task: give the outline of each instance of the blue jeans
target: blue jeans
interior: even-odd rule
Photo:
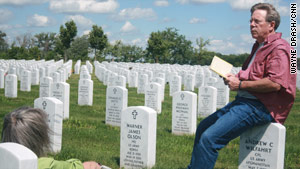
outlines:
[[[269,112],[262,103],[258,100],[247,99],[242,97],[237,96],[235,100],[217,111],[201,121],[197,128],[192,155],[191,162],[187,169],[213,169],[218,156],[218,151],[224,147],[233,139],[241,135],[244,131],[257,125],[262,125],[274,121],[273,117],[271,116]]]

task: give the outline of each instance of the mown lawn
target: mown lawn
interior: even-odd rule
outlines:
[[[79,76],[73,74],[67,82],[69,83],[71,88],[70,99],[70,119],[63,121],[63,140],[62,151],[57,154],[48,154],[58,160],[64,160],[72,158],[77,158],[86,161],[90,160],[97,161],[114,169],[119,168],[120,146],[120,128],[105,125],[105,103],[106,87],[92,75],[92,79],[94,82],[94,87],[93,106],[81,106],[77,105],[78,85]],[[194,138],[194,136],[176,136],[171,133],[171,118],[172,99],[169,95],[169,86],[166,84],[165,96],[165,100],[162,105],[162,114],[158,114],[157,127],[156,164],[154,169],[183,169],[188,165],[191,155]],[[285,169],[291,169],[300,168],[300,146],[299,142],[300,138],[300,91],[298,90],[295,104],[285,124],[287,131],[286,136]],[[5,114],[21,106],[33,106],[34,99],[38,97],[39,86],[32,86],[32,92],[26,92],[18,91],[18,98],[14,99],[4,98],[4,89],[0,89],[0,130],[2,130],[3,118]],[[236,169],[238,165],[239,143],[239,137],[228,144],[225,148],[221,150],[215,168],[222,169]],[[140,106],[144,104],[144,95],[136,93],[136,88],[128,88],[128,106]],[[231,91],[230,98],[232,100],[236,93]],[[199,117],[198,122],[202,121]]]

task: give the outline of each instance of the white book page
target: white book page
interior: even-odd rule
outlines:
[[[216,56],[215,55],[211,63],[210,68],[212,70],[221,76],[225,78],[226,78],[226,74],[229,74],[230,73],[233,66],[231,66],[233,65],[224,60]]]

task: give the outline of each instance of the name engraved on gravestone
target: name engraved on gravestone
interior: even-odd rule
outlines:
[[[178,92],[174,93],[172,103],[172,133],[175,134],[179,135],[186,134],[193,134],[196,132],[197,108],[197,96],[195,93],[187,91],[181,91],[183,92]]]
[[[106,97],[106,124],[109,124],[115,126],[120,126],[121,124],[121,114],[123,110],[127,108],[128,96],[128,91],[126,88],[118,86],[112,86],[107,88]]]
[[[122,112],[121,132],[120,155],[120,167],[125,169],[130,168],[150,168],[155,165],[156,149],[156,133],[157,117],[157,113],[152,109],[147,107],[141,106],[136,106],[134,107],[129,107]]]
[[[248,130],[241,135],[240,140],[239,164],[239,169],[284,169],[285,134],[286,130],[284,126],[278,123],[270,123],[265,125],[255,127]]]

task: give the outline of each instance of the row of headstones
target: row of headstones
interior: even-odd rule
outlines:
[[[196,65],[193,66],[189,65],[180,65],[158,64],[151,64],[145,63],[147,64],[135,63],[125,63],[119,62],[121,63],[111,62],[112,63],[104,62],[100,63],[97,61],[93,62],[96,70],[98,65],[101,69],[101,67],[116,73],[125,76],[127,79],[132,71],[144,74],[148,74],[149,80],[150,81],[151,81],[153,77],[159,77],[159,75],[157,74],[163,73],[167,76],[165,76],[165,81],[168,82],[171,76],[171,74],[175,72],[182,77],[182,84],[184,84],[185,78],[188,74],[192,74],[192,75],[196,76],[195,81],[195,85],[197,88],[201,84],[201,80],[197,81],[197,76],[201,76],[201,74],[203,74],[207,77],[218,77],[218,75],[214,73],[211,73],[208,66],[204,66]],[[236,73],[242,68],[238,67],[235,67],[232,69],[232,73]],[[100,79],[104,75],[99,74]],[[104,80],[99,80],[102,81]]]
[[[184,71],[186,70],[181,71],[177,70],[172,72],[168,71],[159,70],[142,68],[136,69],[138,68],[133,68],[130,70],[122,68],[119,64],[117,68],[113,63],[109,64],[105,64],[97,62],[95,62],[95,74],[98,79],[106,85],[112,85],[114,78],[120,78],[117,76],[124,76],[126,79],[126,83],[128,83],[129,87],[133,87],[144,86],[138,84],[143,74],[148,75],[142,78],[147,80],[141,80],[143,85],[146,82],[152,82],[154,78],[162,78],[166,83],[170,83],[170,82],[175,74],[181,77],[181,82],[184,86],[184,90],[189,91],[194,91],[194,87],[199,87],[204,85],[206,86],[209,82],[209,78],[217,78],[217,82],[219,80],[219,76],[215,73],[211,71],[205,66],[199,67],[195,70],[191,71]],[[142,94],[144,89],[139,89]],[[240,68],[234,68],[235,72]]]
[[[63,106],[63,110],[64,114],[63,118],[67,119],[68,117],[69,119],[69,99],[70,87],[68,83],[64,82],[71,75],[71,71],[72,61],[66,62],[68,63],[62,64],[59,60],[58,65],[62,66],[58,71],[45,73],[44,71],[45,69],[41,67],[40,70],[41,74],[37,73],[37,79],[39,79],[40,86],[39,91],[39,97],[52,97],[56,98],[60,100],[64,103]],[[18,92],[17,86],[18,82],[14,66],[12,68],[5,77],[5,97],[12,98],[16,98],[17,96],[17,90]],[[21,74],[20,90],[23,91],[22,86],[24,83],[25,80],[26,82],[27,90],[24,91],[30,91],[31,87],[30,80],[31,77],[29,71],[24,70]],[[47,78],[47,74],[56,75],[58,76],[48,77]],[[55,78],[60,75],[60,73],[62,78]],[[54,65],[56,65],[55,62]],[[55,69],[52,70],[55,71]],[[25,76],[22,75],[25,74]],[[41,77],[38,76],[41,75]],[[26,72],[28,73],[23,73]]]
[[[164,99],[164,91],[166,82],[165,80],[166,78],[164,73],[160,73],[150,81],[148,74],[144,73],[144,74],[133,71],[131,71],[129,75],[129,79],[122,75],[118,74],[96,64],[95,65],[96,69],[95,73],[99,80],[104,84],[108,86],[119,86],[126,87],[127,78],[128,80],[128,87],[137,87],[137,93],[145,93],[146,85],[152,82],[158,82],[161,86],[161,94],[162,102]],[[207,76],[207,80],[204,80],[204,76],[198,76],[201,82],[201,86],[212,86],[217,88],[217,108],[221,108],[228,103],[229,95],[229,87],[224,84],[223,79],[218,76],[214,77],[211,77],[212,72],[208,70]],[[182,77],[175,72],[170,74],[169,82],[170,88],[170,96],[176,92],[181,91],[182,84],[181,81]],[[195,83],[195,76],[190,74],[185,78],[186,82],[184,86],[184,91],[194,91]]]
[[[46,66],[46,68],[43,67],[43,63],[37,62],[40,64],[34,64],[30,66],[26,67],[19,67],[15,65],[10,65],[10,67],[4,66],[2,63],[0,66],[0,88],[4,88],[5,84],[5,79],[6,75],[16,75],[17,79],[21,81],[20,86],[20,90],[23,91],[31,91],[31,85],[38,85],[41,77],[50,76],[53,78],[54,82],[61,81],[65,82],[70,75],[71,75],[72,65],[72,61],[70,61],[65,64],[57,69],[57,70],[52,68],[54,67],[58,67],[54,65],[62,65],[60,60],[57,62],[50,66]],[[16,78],[14,76],[12,77],[8,76],[8,81]],[[16,97],[17,93],[13,93],[15,94],[11,97]],[[14,82],[9,82],[12,83]]]
[[[122,112],[120,150],[120,167],[129,168],[150,168],[155,165],[156,157],[156,141],[157,119],[157,112],[149,107],[141,106],[126,107]],[[262,168],[283,169],[284,163],[285,127],[277,123],[270,123],[270,124],[259,126],[249,130],[242,135],[240,140],[239,169]],[[43,98],[39,98],[34,101],[34,107],[44,110],[49,115],[48,124],[51,130],[54,131],[50,136],[51,140],[51,149],[55,154],[61,150],[62,130],[63,103],[58,99],[50,97],[45,97]],[[0,163],[2,168],[20,168],[27,169],[24,166],[30,165],[30,167],[35,168],[36,163],[28,163],[29,159],[35,162],[36,158],[32,153],[30,156],[24,151],[22,146],[12,146],[7,143],[0,144]],[[175,105],[180,107],[184,107],[184,103]],[[181,98],[186,99],[182,95]],[[15,162],[11,163],[13,159]]]

